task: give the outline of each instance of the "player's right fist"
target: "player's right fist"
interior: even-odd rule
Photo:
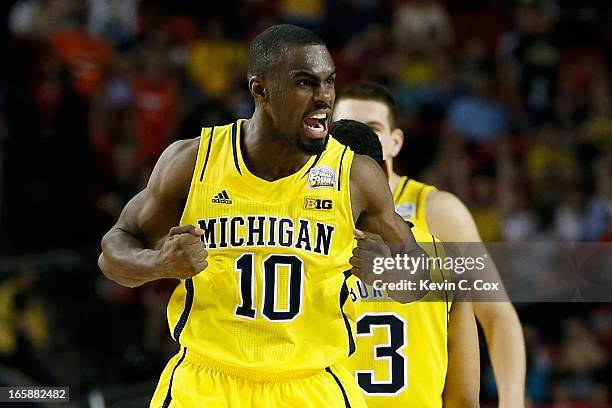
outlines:
[[[171,228],[161,247],[158,251],[156,262],[164,277],[183,279],[191,278],[199,273],[207,267],[207,254],[206,246],[200,237],[204,234],[203,230],[192,225],[185,225]]]

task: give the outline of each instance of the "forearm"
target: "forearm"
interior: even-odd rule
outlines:
[[[477,326],[471,304],[461,301],[454,301],[452,306],[448,331],[448,365],[443,397],[443,408],[474,408],[479,407],[480,375],[480,361]]]
[[[393,253],[393,257],[400,256],[400,258],[408,257],[408,259],[414,259],[418,261],[414,263],[411,262],[407,265],[418,265],[415,269],[410,268],[391,270],[392,279],[388,280],[394,283],[407,282],[411,285],[409,290],[388,290],[388,295],[395,301],[403,304],[417,301],[425,296],[429,291],[422,288],[421,283],[430,279],[430,271],[426,262],[417,262],[421,259],[425,261],[427,255],[425,251],[415,243],[404,243],[399,251]]]
[[[102,252],[98,260],[98,265],[105,276],[109,279],[123,286],[131,287],[135,287],[154,280],[160,279],[161,275],[156,261],[157,257],[157,251],[146,247],[146,245],[137,238],[128,232],[119,228],[114,228],[104,236],[102,243]]]
[[[524,341],[521,324],[516,313],[510,303],[497,303],[496,307],[504,307],[502,313],[491,314],[482,312],[482,307],[488,307],[492,304],[480,303],[474,303],[476,314],[485,335],[498,390],[500,408],[519,407],[524,407],[526,365]]]

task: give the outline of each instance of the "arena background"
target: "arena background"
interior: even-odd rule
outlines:
[[[338,67],[338,90],[360,79],[372,79],[390,86],[401,107],[400,124],[407,136],[397,170],[457,194],[470,207],[485,241],[612,241],[612,112],[610,79],[612,58],[612,6],[610,2],[568,0],[530,1],[463,0],[459,1],[291,0],[199,1],[25,0],[1,2],[0,128],[0,385],[50,385],[71,387],[72,407],[145,407],[164,363],[178,348],[171,340],[165,322],[165,302],[176,282],[160,282],[130,291],[104,279],[96,265],[101,235],[114,223],[126,200],[142,188],[158,155],[171,141],[198,136],[200,127],[249,116],[253,107],[245,82],[246,48],[255,34],[273,23],[288,22],[314,29],[325,39]],[[516,305],[524,327],[528,357],[527,393],[534,407],[609,407],[611,398],[612,306],[599,303],[531,303]],[[482,406],[495,406],[496,392],[482,334]]]

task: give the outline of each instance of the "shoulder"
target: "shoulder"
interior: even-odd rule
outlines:
[[[184,197],[187,195],[196,163],[200,141],[200,137],[197,138],[177,141],[168,146],[159,158],[151,175],[147,188],[158,194],[166,194]]]
[[[426,202],[426,209],[425,211],[427,224],[432,234],[443,241],[452,242],[470,242],[475,240],[480,241],[480,237],[473,218],[470,212],[463,202],[455,195],[446,191],[434,190],[429,193]]]
[[[441,190],[433,190],[428,194],[426,204],[426,210],[428,214],[433,212],[458,211],[462,209],[467,209],[461,200],[455,195],[447,191]]]
[[[351,172],[350,176],[351,184],[354,184],[358,186],[371,186],[371,182],[376,182],[385,181],[382,185],[388,189],[388,186],[384,172],[378,163],[370,157],[368,156],[357,154],[354,155],[351,165]]]

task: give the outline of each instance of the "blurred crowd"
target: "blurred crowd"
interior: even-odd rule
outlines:
[[[441,2],[426,0],[227,0],[220,2],[121,0],[19,0],[2,2],[0,98],[0,256],[15,261],[0,268],[0,364],[18,368],[36,381],[76,384],[78,390],[110,387],[155,377],[168,355],[174,351],[166,332],[163,307],[174,282],[162,282],[136,291],[123,289],[101,279],[95,265],[98,242],[131,196],[142,189],[158,156],[171,141],[198,136],[201,127],[250,116],[254,106],[246,86],[245,66],[249,41],[266,26],[281,22],[297,24],[318,32],[326,42],[338,68],[337,90],[365,78],[389,86],[400,106],[400,124],[406,135],[405,146],[397,161],[398,171],[457,194],[471,209],[484,241],[612,241],[612,4],[595,1],[547,0],[469,0]],[[605,305],[561,305],[554,309],[529,307],[518,311],[525,322],[530,364],[528,390],[537,407],[608,407],[609,393],[612,311]],[[494,400],[490,373],[484,369],[483,397]],[[80,253],[84,260],[74,261],[66,248]],[[550,327],[551,314],[558,318],[557,327]],[[42,267],[36,254],[47,254]]]

